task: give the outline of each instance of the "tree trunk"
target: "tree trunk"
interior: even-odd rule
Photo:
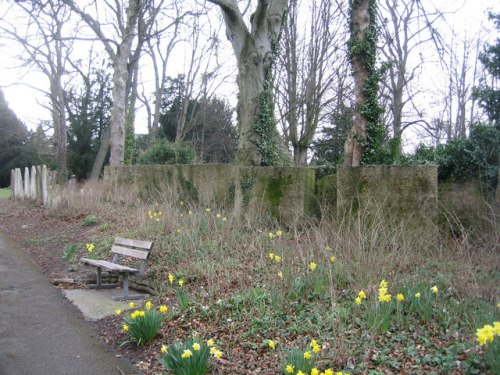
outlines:
[[[98,152],[94,161],[90,175],[90,180],[97,180],[99,177],[105,162],[106,156],[108,152],[110,144],[110,136],[111,130],[109,125],[105,131],[101,140],[100,146]]]
[[[111,130],[110,137],[110,165],[115,166],[124,165],[125,126],[127,106],[127,82],[129,78],[128,63],[131,53],[131,48],[134,37],[134,31],[137,24],[139,8],[139,0],[130,0],[127,10],[127,25],[122,42],[118,47],[113,63],[114,72],[113,77],[113,105],[111,110],[110,125]]]
[[[226,34],[232,45],[235,56],[237,60],[238,74],[237,78],[239,91],[237,110],[238,123],[240,136],[236,160],[238,165],[260,166],[262,161],[262,147],[273,142],[273,139],[260,139],[255,125],[258,116],[263,114],[259,112],[261,98],[264,93],[268,70],[271,66],[273,61],[273,50],[278,40],[280,31],[287,7],[287,0],[259,0],[256,11],[251,17],[251,32],[246,26],[236,0],[208,0],[213,3],[218,4],[223,12],[226,26]],[[265,89],[272,90],[271,86]]]
[[[362,144],[366,141],[367,137],[366,129],[368,122],[367,118],[362,114],[361,109],[362,105],[366,102],[366,97],[363,88],[369,76],[369,74],[363,63],[363,57],[356,53],[351,53],[351,61],[354,78],[355,104],[356,108],[354,116],[354,124],[345,143],[344,150],[344,162],[346,166],[359,166],[362,157],[363,149]],[[365,31],[370,25],[370,15],[369,10],[370,0],[361,0],[356,2],[351,1],[351,45],[360,46],[366,42],[366,35]]]

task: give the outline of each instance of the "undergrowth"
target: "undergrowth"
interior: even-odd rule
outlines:
[[[275,366],[271,373],[286,371],[287,358],[292,358],[293,348],[306,347],[313,337],[323,344],[314,361],[318,369],[375,374],[391,372],[422,373],[480,373],[497,371],[485,360],[487,348],[479,346],[475,339],[476,328],[500,319],[498,288],[499,275],[498,234],[492,231],[469,238],[465,232],[458,236],[443,226],[426,235],[413,231],[407,223],[394,223],[380,211],[375,218],[361,214],[339,223],[326,220],[295,227],[284,227],[269,219],[250,222],[215,207],[203,207],[177,200],[167,191],[163,201],[153,204],[139,203],[134,192],[114,193],[94,185],[87,188],[93,193],[91,200],[84,194],[67,198],[67,205],[54,211],[60,215],[65,210],[82,215],[96,215],[120,231],[107,234],[155,241],[146,276],[157,292],[157,302],[170,304],[170,320],[183,327],[196,321],[198,332],[189,327],[180,332],[174,325],[162,329],[164,337],[177,334],[171,341],[184,341],[197,334],[222,341],[225,361],[211,364],[217,373],[236,373],[228,362],[237,362],[243,373],[251,373],[258,364],[268,361]],[[274,347],[271,355],[268,345],[271,339]],[[382,287],[381,280],[387,281],[390,287]]]

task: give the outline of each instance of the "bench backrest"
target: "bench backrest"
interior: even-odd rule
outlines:
[[[145,271],[145,268],[147,260],[152,249],[153,243],[152,241],[148,241],[129,239],[122,238],[116,237],[112,246],[111,251],[113,256],[112,261],[114,263],[120,263],[120,257],[123,256],[139,259],[141,260],[141,265],[140,272],[142,275]]]

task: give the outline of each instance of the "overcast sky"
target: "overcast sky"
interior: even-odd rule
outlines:
[[[44,90],[48,85],[47,79],[41,74],[34,71],[27,72],[20,67],[20,62],[14,57],[20,53],[16,46],[3,40],[0,34],[0,79],[0,86],[3,90],[10,107],[16,114],[29,128],[34,129],[41,120],[50,120],[50,112],[40,104],[47,102],[43,94],[35,88]],[[486,24],[493,31],[493,27],[487,18],[487,10],[491,10],[495,1],[489,0],[468,0],[464,2],[457,0],[451,0],[447,2],[453,5],[464,4],[453,16],[447,16],[448,24],[460,33],[475,34]],[[0,17],[4,17],[8,6],[5,1],[0,0]],[[147,132],[143,121],[138,120],[136,131],[140,133]],[[230,93],[230,102],[234,105],[236,98],[234,88]],[[229,48],[229,42],[222,34],[221,39]],[[144,111],[139,110],[138,119],[144,118]],[[232,55],[227,62],[236,64]],[[493,10],[499,11],[500,7],[497,2]],[[230,77],[231,82],[234,86],[235,77]],[[170,71],[168,75],[174,75]],[[438,5],[441,1],[436,0]],[[494,38],[494,34],[489,36]]]

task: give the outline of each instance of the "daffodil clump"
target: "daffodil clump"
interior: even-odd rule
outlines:
[[[190,374],[203,375],[208,372],[210,355],[211,357],[218,359],[222,358],[223,354],[215,345],[215,341],[211,339],[205,342],[190,338],[184,343],[179,343],[177,342],[170,346],[163,345],[160,349],[161,356],[160,363],[169,370],[173,375],[186,375]]]
[[[397,293],[394,298],[389,292],[389,284],[386,280],[382,280],[379,285],[377,297],[377,302],[368,305],[367,310],[367,315],[368,325],[372,328],[376,328],[386,332],[389,328],[390,324],[395,322],[392,320],[394,314],[396,323],[407,323],[410,316],[415,316],[423,322],[428,321],[432,316],[439,291],[437,285],[432,286],[426,291],[419,291],[409,292],[406,296],[402,293]],[[365,292],[362,289],[354,300],[355,305],[361,305],[366,296]]]
[[[159,222],[162,215],[162,213],[161,211],[157,211],[157,212],[149,210],[148,213],[149,218],[153,221]]]
[[[318,369],[316,363],[318,356],[322,349],[320,344],[315,340],[313,339],[305,350],[297,348],[292,349],[288,354],[285,362],[282,367],[283,374],[288,375],[290,374],[295,375],[327,375],[334,374],[333,370],[329,369],[322,372]]]
[[[166,315],[168,311],[168,307],[164,305],[158,306],[158,308],[154,308],[153,304],[148,300],[144,305],[143,309],[136,309],[130,313],[124,316],[124,321],[121,329],[128,335],[129,339],[125,343],[130,342],[134,342],[139,346],[143,345],[152,341],[156,336],[161,327]],[[132,302],[128,305],[133,309],[137,306]],[[122,314],[122,310],[117,310],[114,312],[118,315]]]

